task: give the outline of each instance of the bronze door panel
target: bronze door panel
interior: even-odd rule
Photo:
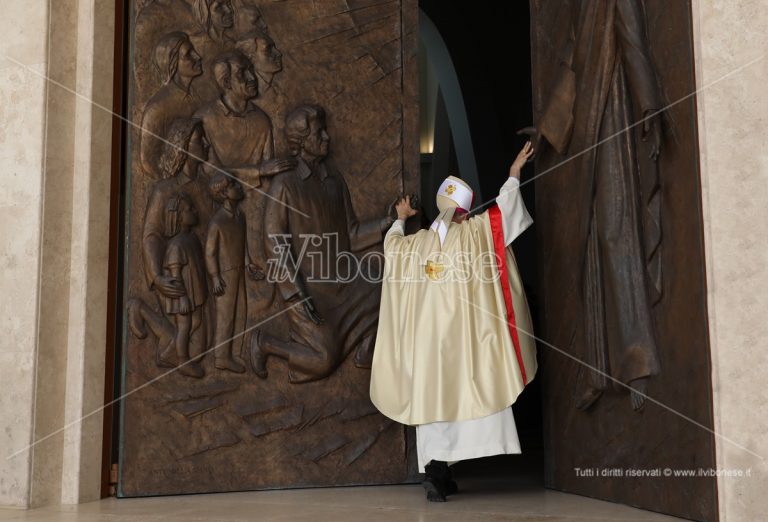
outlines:
[[[416,191],[419,185],[417,128],[416,1],[328,0],[132,0],[129,15],[128,111],[133,122],[127,138],[123,361],[119,497],[314,486],[396,483],[407,480],[409,463],[405,428],[378,414],[369,399],[370,360],[376,328],[379,292],[374,259],[389,223],[388,206],[399,193]],[[348,277],[350,266],[372,277]]]
[[[543,135],[537,161],[536,198],[537,234],[543,338],[558,349],[542,346],[543,406],[546,486],[698,520],[717,519],[716,483],[714,477],[674,477],[667,474],[715,467],[704,258],[702,232],[690,3],[649,0],[531,0],[535,127]]]

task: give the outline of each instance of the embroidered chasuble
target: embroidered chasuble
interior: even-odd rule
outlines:
[[[450,223],[442,243],[436,230],[424,230],[404,237],[402,220],[395,222],[385,238],[385,264],[379,322],[371,378],[371,400],[384,415],[404,424],[416,425],[477,420],[504,412],[515,400],[536,372],[537,366],[531,319],[517,267],[509,243],[533,223],[519,195],[518,179],[510,178],[502,188],[496,204],[487,211],[458,224]],[[517,438],[512,419],[511,430]]]

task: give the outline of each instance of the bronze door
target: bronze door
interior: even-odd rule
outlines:
[[[626,0],[531,0],[534,118],[542,139],[536,166],[536,217],[541,298],[543,405],[546,486],[697,520],[716,520],[716,479],[695,474],[715,467],[704,258],[703,254],[690,4],[686,2]]]
[[[133,122],[127,134],[123,360],[119,496],[131,496],[230,491],[288,487],[399,483],[409,475],[405,429],[377,413],[369,399],[370,361],[378,314],[377,264],[390,201],[404,191],[415,192],[418,186],[418,157],[415,59],[417,6],[415,0],[384,2],[376,0],[132,0],[129,7],[128,112]]]

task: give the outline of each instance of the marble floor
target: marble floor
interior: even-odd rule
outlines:
[[[313,522],[441,522],[531,521],[542,522],[630,521],[673,522],[680,519],[585,497],[548,490],[541,486],[541,478],[529,473],[514,475],[499,473],[480,474],[463,471],[458,466],[455,474],[462,492],[443,503],[428,503],[419,485],[310,489],[123,499],[110,499],[73,506],[53,506],[30,510],[0,510],[0,521],[57,522],[157,522],[161,521],[180,522],[240,522],[244,521]]]

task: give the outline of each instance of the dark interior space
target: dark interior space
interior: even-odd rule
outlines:
[[[480,205],[494,198],[507,177],[509,167],[526,140],[515,133],[532,122],[530,16],[528,2],[516,1],[479,0],[472,2],[447,3],[443,0],[419,0],[420,16],[427,16],[438,30],[453,63],[464,103],[475,160],[481,198],[476,198],[475,205]],[[540,376],[528,386],[513,407],[523,455],[494,457],[458,464],[456,470],[458,475],[481,475],[490,477],[508,474],[511,468],[515,474],[541,477],[542,425]],[[457,153],[445,107],[446,102],[440,88],[435,115],[434,144],[433,154],[422,156],[422,190],[425,200],[430,199],[445,176],[452,174],[466,179],[456,159]],[[538,325],[536,284],[537,268],[534,225],[514,242],[513,246],[533,316],[534,324]],[[534,175],[530,165],[523,172],[522,194],[528,209],[535,221],[534,183],[524,183]],[[430,220],[430,201],[424,201],[425,212]]]

